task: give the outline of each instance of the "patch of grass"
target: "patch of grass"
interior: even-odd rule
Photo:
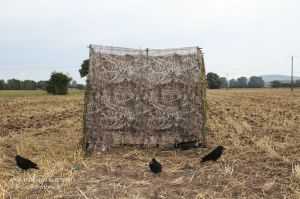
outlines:
[[[0,97],[8,97],[12,98],[17,97],[30,97],[41,96],[45,96],[50,95],[47,92],[38,90],[39,91],[29,91],[17,90],[11,91],[13,90],[2,90],[4,91],[0,91]]]
[[[17,93],[11,94],[9,93],[3,94],[1,92],[0,97],[34,97],[43,96],[47,96],[50,94],[44,93],[29,93],[31,94],[27,93],[29,94],[21,93]]]
[[[68,95],[84,95],[84,90],[72,89],[68,89]]]

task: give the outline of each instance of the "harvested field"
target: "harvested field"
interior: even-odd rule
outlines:
[[[79,141],[82,134],[83,95],[53,96],[45,95],[18,97],[0,97],[0,195],[4,198],[132,198],[300,198],[300,90],[295,90],[292,95],[289,90],[279,89],[252,90],[208,90],[208,108],[207,141],[208,148],[202,153],[201,149],[182,151],[160,151],[156,149],[127,148],[123,149],[116,149],[107,154],[89,156],[83,154]],[[14,157],[16,153],[29,158],[38,163],[41,170],[18,171],[15,166]],[[225,152],[218,163],[208,163],[203,165],[199,164],[201,156],[207,153],[219,144],[225,146]],[[163,171],[161,176],[154,176],[149,172],[148,163],[154,155],[163,165]]]

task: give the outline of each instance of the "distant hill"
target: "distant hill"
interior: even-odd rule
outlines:
[[[286,80],[290,80],[291,78],[290,76],[284,75],[263,75],[259,76],[262,77],[265,82],[269,82],[275,80],[281,80],[279,81]],[[300,79],[300,77],[294,76],[294,80]]]

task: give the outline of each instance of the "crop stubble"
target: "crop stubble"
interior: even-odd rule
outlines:
[[[201,150],[177,151],[160,151],[156,149],[127,148],[123,149],[116,149],[108,154],[88,156],[84,155],[79,144],[79,140],[82,134],[82,119],[83,95],[25,97],[13,98],[0,98],[0,194],[5,198],[13,197],[18,198],[54,198],[113,198],[233,198],[237,197],[252,198],[299,198],[300,188],[300,91],[296,89],[292,95],[288,90],[279,90],[263,89],[261,90],[208,90],[208,110],[207,139],[209,148],[204,150],[204,154],[218,145],[224,145],[226,149],[219,163],[203,165],[198,163],[202,154]],[[40,165],[41,171],[21,172],[15,169],[14,157],[16,153],[29,157]],[[152,176],[148,168],[148,163],[152,156],[156,156],[163,163],[163,174],[159,177]]]

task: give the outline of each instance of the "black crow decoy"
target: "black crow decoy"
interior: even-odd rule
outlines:
[[[36,164],[30,160],[25,158],[18,155],[16,156],[15,157],[16,163],[18,167],[24,170],[27,170],[32,168],[35,169],[39,169],[37,165],[38,164]]]
[[[215,161],[221,157],[222,153],[222,152],[224,148],[223,146],[218,146],[218,147],[208,154],[202,158],[201,163],[208,161]]]
[[[160,163],[154,158],[152,158],[152,160],[149,164],[150,169],[153,173],[157,174],[161,172],[162,172],[162,167],[161,163]]]

